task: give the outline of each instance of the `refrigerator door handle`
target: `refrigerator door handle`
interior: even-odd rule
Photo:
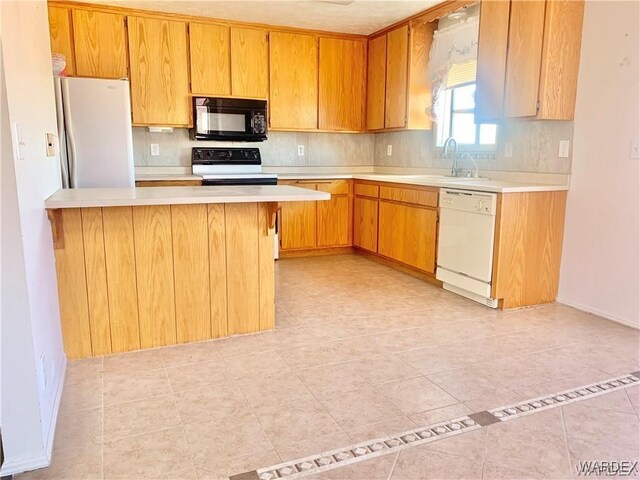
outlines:
[[[70,97],[68,87],[68,83],[63,81],[62,83],[63,107],[67,137],[67,145],[69,168],[69,182],[71,188],[76,188],[77,172],[76,147],[73,129],[70,105]]]

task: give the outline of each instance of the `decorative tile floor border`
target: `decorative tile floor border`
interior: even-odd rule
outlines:
[[[506,421],[564,405],[589,399],[640,384],[640,371],[602,381],[508,405],[409,430],[401,433],[382,437],[341,448],[316,454],[238,475],[231,477],[231,480],[251,479],[272,480],[283,478],[289,480],[337,468],[420,445],[436,441],[479,429],[491,424]]]

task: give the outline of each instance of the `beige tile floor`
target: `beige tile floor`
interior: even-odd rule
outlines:
[[[640,370],[638,331],[557,304],[511,312],[497,312],[356,255],[278,261],[277,266],[277,328],[273,332],[79,361],[69,363],[51,467],[20,475],[16,479],[217,479],[431,423]],[[339,479],[506,478],[572,478],[574,463],[580,460],[639,460],[640,390],[635,387],[478,430],[319,474],[323,478]]]

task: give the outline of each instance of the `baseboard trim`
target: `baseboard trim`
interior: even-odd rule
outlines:
[[[558,304],[559,303],[576,309],[584,312],[593,314],[601,317],[613,322],[638,330],[640,330],[640,325],[634,324],[628,321],[609,314],[601,311],[597,309],[590,307],[558,297],[556,300]]]
[[[49,434],[45,444],[44,453],[36,457],[29,458],[11,462],[6,462],[0,471],[0,476],[4,477],[42,468],[48,467],[51,463],[52,453],[55,437],[55,433],[60,405],[64,386],[64,382],[66,375],[67,359],[64,355],[61,367],[61,373],[59,376],[54,403],[52,416],[50,420],[50,425]]]
[[[362,249],[358,247],[354,247],[355,253],[369,259],[390,267],[412,276],[419,278],[442,288],[443,284],[442,282],[436,279],[435,275],[415,268],[384,256]]]
[[[318,248],[294,250],[279,250],[279,259],[307,257],[318,256],[339,255],[354,253],[354,248],[350,246],[343,247],[334,247]]]

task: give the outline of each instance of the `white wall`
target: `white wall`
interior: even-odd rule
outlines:
[[[24,159],[16,159],[16,141],[13,142],[13,155],[5,155],[6,129],[3,124],[2,187],[3,238],[2,253],[2,407],[0,414],[6,458],[3,474],[29,467],[41,466],[50,453],[65,362],[61,337],[55,268],[50,226],[43,207],[44,200],[58,189],[61,183],[58,157],[46,157],[45,132],[56,132],[56,118],[51,67],[46,0],[1,1],[1,36],[6,94],[6,106],[3,101],[3,118],[7,111],[12,133],[14,124],[21,124],[23,144],[20,148]],[[5,224],[5,215],[20,222]],[[39,426],[37,434],[31,430],[34,422]]]
[[[630,159],[630,143],[640,137],[639,112],[640,98],[639,72],[640,42],[639,33],[640,3],[633,1],[586,1],[573,145],[574,149],[571,186],[569,191],[559,295],[560,301],[629,325],[639,326],[640,309],[639,252],[640,227],[639,160]]]

